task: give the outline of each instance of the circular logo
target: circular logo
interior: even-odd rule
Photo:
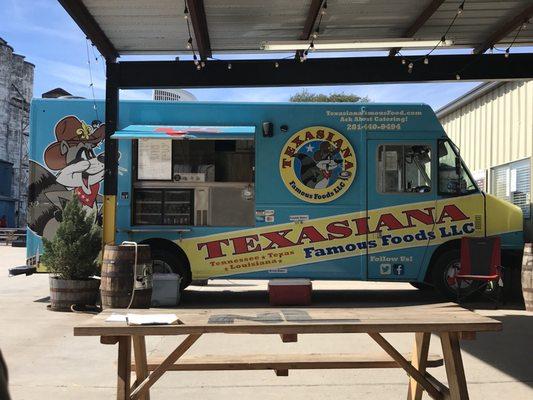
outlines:
[[[314,126],[302,130],[294,134],[285,144],[281,152],[279,168],[282,179],[288,190],[296,197],[307,202],[316,203],[329,202],[339,197],[347,191],[353,181],[356,171],[356,159],[354,150],[348,140],[338,132],[330,128],[319,126]]]

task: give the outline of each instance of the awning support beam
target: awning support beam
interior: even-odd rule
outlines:
[[[301,40],[309,40],[312,34],[322,6],[323,0],[312,0],[309,9],[303,30],[299,38]],[[299,50],[301,51],[297,51],[295,56],[297,60],[303,55],[303,51]]]
[[[502,40],[522,24],[529,19],[533,17],[533,4],[527,7],[520,13],[510,20],[507,21],[497,29],[493,34],[489,36],[487,40],[473,50],[473,54],[479,54],[483,53],[490,48]]]
[[[439,8],[445,0],[433,0],[422,12],[414,22],[406,29],[404,33],[401,37],[408,38],[412,38],[419,30],[431,17]],[[402,48],[394,48],[389,51],[389,56],[394,57]]]
[[[108,62],[114,62],[119,56],[118,52],[113,45],[94,18],[86,8],[82,1],[78,0],[58,0],[59,2],[81,29],[97,48],[98,50]]]
[[[203,0],[187,0],[187,5],[189,12],[190,18],[193,28],[200,59],[205,60],[213,55],[211,48],[205,9]]]
[[[226,62],[210,61],[203,70],[197,71],[192,61],[175,62],[171,61],[131,61],[108,65],[115,70],[118,87],[126,89],[159,88],[256,87],[277,86],[334,85],[384,83],[445,82],[457,81],[456,74],[460,73],[461,81],[520,80],[533,78],[533,52],[523,54],[512,54],[508,59],[501,55],[444,55],[432,56],[429,65],[417,64],[410,74],[400,61],[389,57],[325,58],[308,59],[305,63],[296,63],[292,60],[232,60],[232,69],[228,70]]]

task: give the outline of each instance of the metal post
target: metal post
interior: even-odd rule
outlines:
[[[111,135],[115,133],[118,124],[119,106],[119,88],[117,84],[118,63],[108,61],[106,64],[106,93],[105,126],[105,140],[104,144],[105,156],[104,194],[103,215],[103,244],[115,244],[116,220],[116,206],[118,158],[118,144],[115,139],[111,139]]]

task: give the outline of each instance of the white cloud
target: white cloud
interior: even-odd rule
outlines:
[[[31,0],[31,6],[24,1],[16,0],[12,0],[7,4],[2,6],[3,15],[9,15],[9,18],[3,18],[1,23],[5,25],[4,29],[10,32],[16,32],[28,34],[46,35],[56,39],[65,40],[72,42],[82,43],[84,37],[80,30],[74,26],[68,26],[58,29],[56,24],[50,24],[50,21],[43,17],[43,14],[50,10],[51,4],[51,0]]]
[[[36,67],[36,73],[42,75],[46,75],[46,81],[54,81],[53,87],[62,87],[76,95],[92,98],[92,93],[90,85],[90,77],[88,65],[84,67],[64,62],[38,57],[33,57]],[[103,77],[103,73],[95,64],[91,65],[93,81],[93,85],[96,97],[103,97],[105,90],[105,80]]]
[[[152,100],[152,91],[150,90],[121,90],[119,95],[121,100]]]

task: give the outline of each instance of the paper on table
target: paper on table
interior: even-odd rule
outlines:
[[[126,322],[130,325],[167,325],[176,323],[180,323],[178,317],[174,314],[137,314],[130,313],[126,314],[113,314],[106,319],[106,322]]]

